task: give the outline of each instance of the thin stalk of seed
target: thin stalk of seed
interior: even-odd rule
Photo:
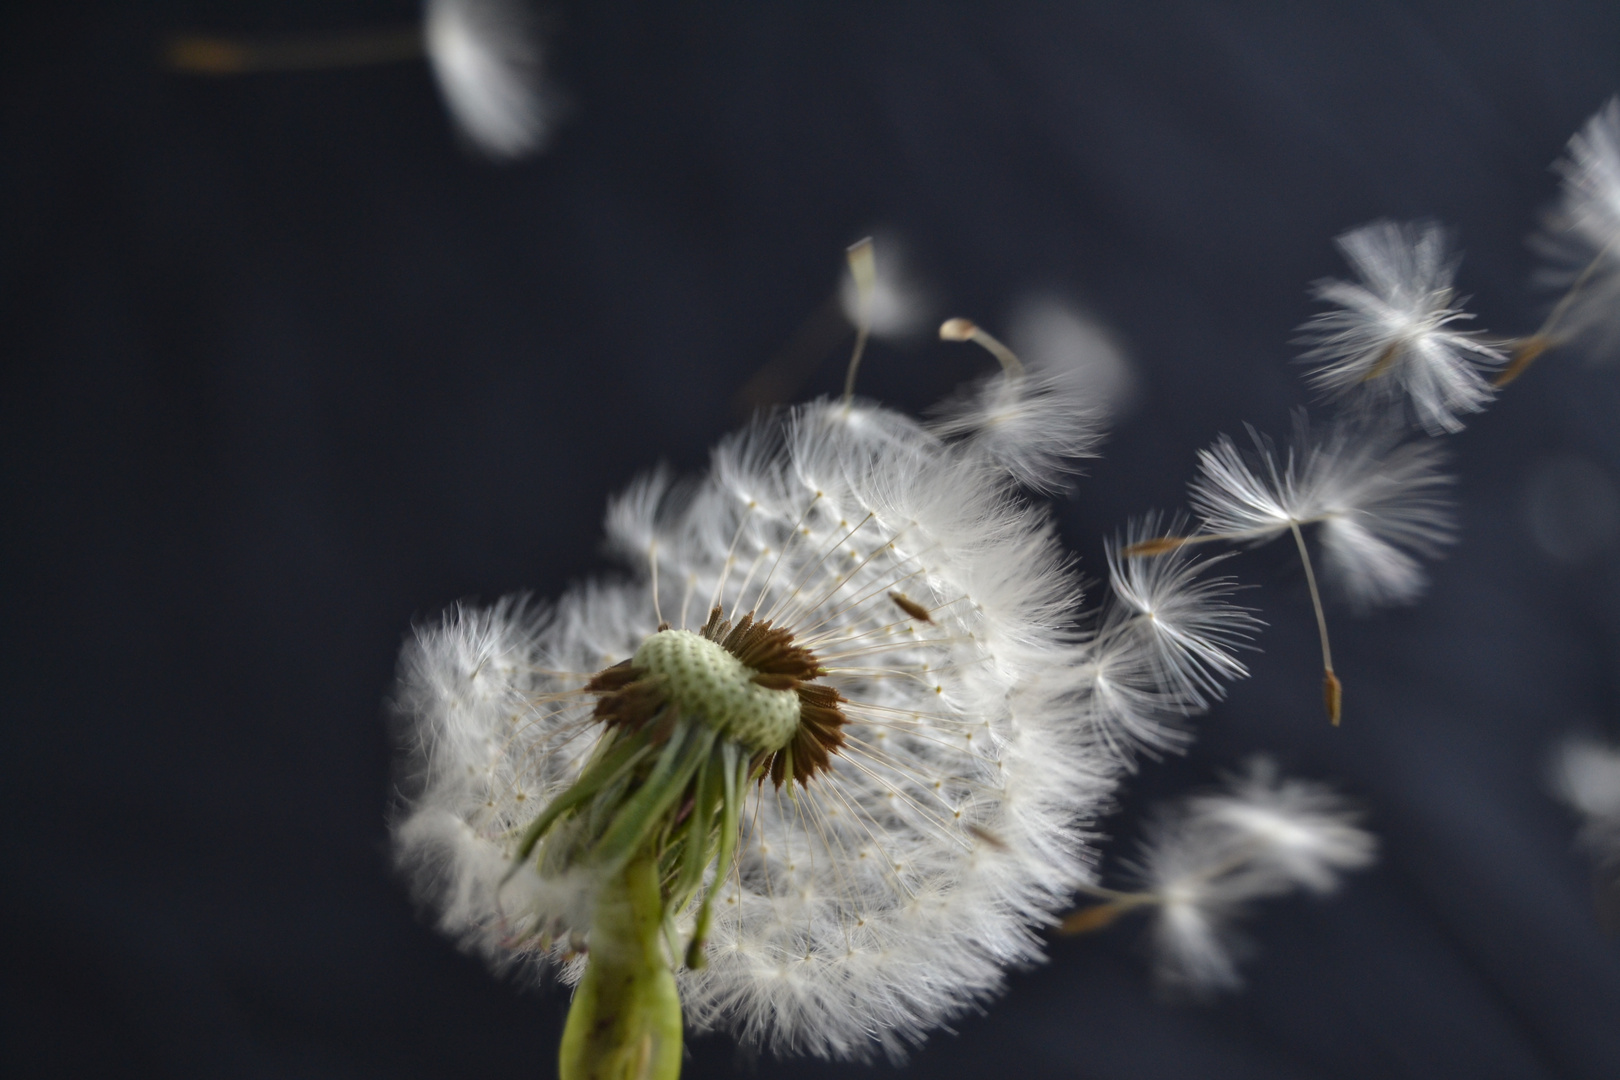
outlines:
[[[1183,547],[1219,541],[1239,542],[1273,534],[1276,530],[1267,528],[1225,533],[1198,533],[1181,536],[1170,535],[1152,538],[1128,545],[1120,550],[1119,555],[1124,558],[1151,557],[1169,553]],[[1310,524],[1319,519],[1308,519],[1299,524]]]
[[[856,339],[847,370],[843,398],[846,409],[852,401],[856,376],[871,331],[871,308],[876,285],[874,246],[871,237],[866,237],[850,246],[846,251],[846,258],[856,289]]]
[[[1104,902],[1083,907],[1065,916],[1056,930],[1061,935],[1070,936],[1088,933],[1106,928],[1122,916],[1136,909],[1162,903],[1162,896],[1153,892],[1125,892],[1094,886],[1082,886],[1081,891],[1097,897]]]
[[[968,319],[957,317],[948,320],[941,325],[938,333],[942,341],[972,341],[992,354],[1002,366],[1005,373],[1013,379],[1024,374],[1024,365],[1008,347]]]
[[[1518,341],[1511,362],[1493,381],[1493,387],[1504,387],[1519,377],[1529,365],[1543,353],[1560,343],[1553,330],[1614,246],[1612,240],[1601,249],[1581,272],[1538,330],[1533,334]]]
[[[1290,521],[1290,527],[1296,542],[1304,569],[1318,627],[1322,652],[1324,673],[1323,686],[1324,702],[1331,722],[1335,727],[1341,723],[1342,687],[1334,671],[1325,614],[1311,560],[1298,523]]]
[[[344,68],[397,62],[420,57],[426,50],[421,27],[412,26],[337,35],[295,37],[257,40],[205,35],[180,35],[169,40],[164,53],[163,63],[171,70],[196,75],[221,76],[271,72]]]

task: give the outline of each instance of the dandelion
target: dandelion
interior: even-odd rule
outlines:
[[[609,513],[610,540],[642,557],[635,581],[586,587],[541,614],[511,602],[483,611],[454,611],[407,646],[400,692],[419,779],[396,833],[401,857],[450,932],[502,963],[565,961],[585,948],[597,970],[602,905],[626,873],[641,867],[644,915],[685,965],[679,988],[689,1020],[780,1049],[844,1056],[897,1048],[996,989],[1002,966],[1036,957],[1033,928],[1081,875],[1079,822],[1104,796],[1113,767],[1072,724],[1069,701],[1085,647],[1065,626],[1079,593],[1044,513],[1009,498],[1010,479],[892,412],[825,402],[757,426],[720,446],[708,478],[683,490],[656,476],[634,487]]]
[[[1318,625],[1324,665],[1324,699],[1331,720],[1339,722],[1341,691],[1333,666],[1325,614],[1303,528],[1313,526],[1322,550],[1325,576],[1358,609],[1413,601],[1427,583],[1419,558],[1435,556],[1454,536],[1451,504],[1446,493],[1452,479],[1439,471],[1443,453],[1432,440],[1404,441],[1387,425],[1341,422],[1314,434],[1300,413],[1291,444],[1284,453],[1250,427],[1254,451],[1244,452],[1226,435],[1200,454],[1200,475],[1191,486],[1191,502],[1201,524],[1195,535],[1155,537],[1126,546],[1122,554],[1136,558],[1160,556],[1188,545],[1219,540],[1254,545],[1292,534],[1301,558]]]
[[[1547,348],[1583,337],[1592,341],[1597,353],[1611,353],[1618,341],[1614,313],[1620,302],[1620,98],[1613,98],[1569,141],[1567,156],[1553,166],[1563,177],[1560,203],[1548,214],[1543,231],[1532,242],[1549,263],[1541,275],[1544,281],[1567,289],[1538,332],[1522,341],[1513,362],[1498,379],[1500,385],[1514,379]]]
[[[1385,404],[1404,394],[1421,425],[1432,434],[1462,430],[1459,413],[1481,411],[1495,393],[1484,372],[1508,362],[1506,356],[1476,336],[1453,328],[1453,324],[1473,317],[1454,305],[1456,259],[1448,255],[1444,230],[1432,223],[1398,223],[1384,219],[1345,233],[1335,241],[1357,275],[1358,281],[1323,280],[1313,290],[1318,299],[1337,305],[1337,310],[1319,314],[1302,326],[1300,342],[1311,346],[1301,359],[1316,363],[1310,383],[1333,398],[1356,397],[1373,404]]]
[[[1039,958],[1038,933],[1087,874],[1087,832],[1126,761],[1081,705],[1092,686],[1097,636],[1078,628],[1080,589],[1047,510],[1023,493],[1030,470],[1013,471],[972,432],[950,439],[903,415],[847,397],[767,417],[718,446],[707,476],[683,484],[657,472],[634,484],[608,511],[609,546],[630,563],[628,579],[583,585],[547,608],[509,599],[486,609],[455,608],[405,646],[398,698],[408,775],[394,834],[398,858],[443,929],[496,965],[578,982],[560,1054],[564,1080],[618,1067],[661,1078],[678,1072],[682,1024],[728,1028],[753,1045],[840,1058],[893,1054],[999,989],[1004,968]],[[1181,570],[1135,587],[1186,639],[1170,646],[1147,627],[1118,618],[1103,637],[1132,644],[1146,666],[1175,666],[1187,691],[1235,668],[1223,655],[1236,626],[1171,595],[1194,587]],[[858,277],[870,249],[849,254]],[[1203,598],[1221,611],[1222,585]]]
[[[1103,902],[1076,911],[1063,922],[1063,931],[1075,934],[1100,929],[1133,910],[1152,912],[1152,940],[1157,976],[1166,987],[1198,993],[1235,989],[1242,984],[1237,963],[1247,946],[1234,930],[1248,903],[1303,888],[1322,896],[1335,890],[1343,873],[1368,867],[1376,857],[1376,839],[1359,825],[1359,816],[1342,798],[1321,784],[1280,778],[1274,763],[1259,757],[1242,773],[1228,779],[1225,790],[1186,798],[1159,813],[1152,822],[1134,873],[1139,887],[1129,891],[1087,888]]]

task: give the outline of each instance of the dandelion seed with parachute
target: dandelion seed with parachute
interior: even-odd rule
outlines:
[[[1151,822],[1133,873],[1138,886],[1130,891],[1087,887],[1100,902],[1068,915],[1061,927],[1066,933],[1085,933],[1103,928],[1135,910],[1150,913],[1151,937],[1157,977],[1165,986],[1198,994],[1240,987],[1238,963],[1249,945],[1235,930],[1250,902],[1303,888],[1322,896],[1336,889],[1344,873],[1368,867],[1376,858],[1377,840],[1360,825],[1360,815],[1347,801],[1320,783],[1281,778],[1273,761],[1257,757],[1218,792],[1188,797],[1161,809]]]
[[[1304,529],[1311,526],[1321,547],[1325,577],[1359,610],[1413,601],[1427,584],[1420,559],[1434,557],[1455,538],[1452,505],[1448,492],[1452,479],[1439,470],[1444,454],[1432,439],[1407,440],[1391,425],[1344,420],[1314,433],[1300,413],[1292,440],[1284,451],[1250,427],[1253,451],[1243,451],[1227,435],[1199,454],[1199,476],[1191,484],[1191,501],[1201,527],[1194,534],[1153,537],[1125,547],[1123,555],[1136,558],[1158,557],[1190,545],[1221,541],[1255,546],[1291,534],[1301,559],[1318,627],[1324,668],[1323,695],[1329,717],[1337,725],[1342,705],[1342,687],[1334,669],[1324,607]]]
[[[187,34],[169,40],[164,59],[172,70],[195,75],[228,76],[366,66],[426,58],[459,134],[469,146],[490,158],[512,160],[543,149],[560,109],[544,78],[540,42],[531,12],[522,0],[424,0],[421,24],[332,35],[314,35],[263,40]]]
[[[1186,519],[1152,514],[1131,523],[1121,538],[1106,549],[1109,580],[1115,602],[1104,615],[1098,634],[1098,649],[1136,648],[1146,654],[1154,683],[1179,696],[1188,709],[1201,709],[1224,694],[1224,684],[1247,675],[1246,668],[1235,654],[1246,646],[1261,624],[1251,611],[1230,602],[1241,587],[1229,576],[1205,576],[1210,566],[1227,558],[1224,554],[1200,561],[1184,547],[1153,559],[1127,558],[1122,553],[1151,538],[1184,532]]]
[[[1620,747],[1588,738],[1575,738],[1564,741],[1557,749],[1552,762],[1552,777],[1554,789],[1560,798],[1581,816],[1580,846],[1585,849],[1593,864],[1596,908],[1600,923],[1612,932],[1620,932]]]
[[[1357,275],[1357,281],[1325,280],[1315,285],[1314,296],[1337,306],[1304,324],[1299,342],[1311,346],[1301,359],[1315,364],[1309,382],[1331,397],[1356,401],[1375,409],[1403,397],[1422,426],[1432,434],[1462,430],[1459,413],[1480,412],[1495,394],[1484,373],[1507,363],[1507,357],[1476,335],[1458,330],[1453,324],[1473,317],[1458,307],[1453,283],[1457,260],[1448,253],[1445,232],[1436,223],[1396,223],[1385,219],[1338,236],[1336,243]]]
[[[1613,98],[1569,140],[1567,154],[1553,166],[1564,177],[1558,205],[1547,214],[1543,228],[1531,241],[1546,262],[1539,276],[1543,282],[1566,290],[1538,331],[1522,341],[1513,363],[1498,377],[1499,386],[1519,376],[1532,360],[1553,346],[1572,341],[1585,341],[1597,357],[1612,355],[1620,341],[1614,314],[1620,303],[1620,98]]]
[[[940,326],[941,340],[975,342],[996,358],[1002,370],[980,380],[974,387],[937,407],[932,430],[942,437],[970,436],[978,449],[1025,485],[1038,490],[1060,490],[1083,456],[1089,455],[1101,438],[1102,412],[1089,401],[1083,370],[1078,364],[1026,366],[1008,347],[970,320],[954,317]]]

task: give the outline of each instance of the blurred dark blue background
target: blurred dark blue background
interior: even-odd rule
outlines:
[[[1102,537],[1136,512],[1178,505],[1198,447],[1247,420],[1277,432],[1307,396],[1287,339],[1312,310],[1307,284],[1341,269],[1331,237],[1370,218],[1434,216],[1456,228],[1467,254],[1459,280],[1485,327],[1525,333],[1545,310],[1523,239],[1557,186],[1548,166],[1584,119],[1620,88],[1620,8],[1611,3],[1207,4],[551,5],[548,44],[573,116],[543,157],[499,168],[458,150],[425,65],[203,80],[161,71],[160,43],[174,31],[276,34],[410,22],[408,2],[197,3],[46,5],[11,16],[0,74],[5,596],[0,1060],[11,1075],[550,1076],[565,997],[494,980],[417,920],[388,866],[384,820],[391,761],[382,715],[402,634],[452,600],[529,589],[545,597],[604,566],[596,545],[605,497],[659,459],[690,470],[738,419],[735,392],[797,336],[838,285],[843,245],[873,230],[900,237],[938,307],[999,329],[1029,294],[1066,297],[1112,326],[1135,364],[1139,401],[1060,513],[1068,539],[1100,573]],[[1111,828],[1129,838],[1141,807],[1267,749],[1296,774],[1334,780],[1367,806],[1385,858],[1332,902],[1283,901],[1261,909],[1247,993],[1206,1007],[1158,1003],[1131,928],[1063,942],[986,1014],[933,1037],[903,1075],[1067,1077],[1612,1077],[1620,1075],[1620,944],[1598,931],[1572,819],[1545,793],[1544,756],[1564,731],[1616,732],[1620,569],[1612,531],[1590,517],[1620,480],[1620,371],[1553,354],[1453,441],[1465,536],[1419,607],[1334,624],[1347,718],[1333,731],[1319,713],[1315,637],[1299,571],[1279,551],[1235,561],[1270,624],[1249,680],[1206,720],[1190,757],[1143,770]],[[927,342],[873,347],[861,389],[898,407],[922,408],[986,365],[973,350]],[[714,1036],[694,1039],[687,1076],[893,1074],[893,1070],[754,1059]],[[829,346],[800,394],[837,390],[844,351]]]

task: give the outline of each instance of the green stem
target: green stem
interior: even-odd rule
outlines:
[[[657,854],[644,847],[603,888],[595,906],[586,971],[576,989],[563,1034],[559,1057],[559,1080],[678,1080],[682,1054],[682,1015],[675,980],[661,943],[662,903]]]

